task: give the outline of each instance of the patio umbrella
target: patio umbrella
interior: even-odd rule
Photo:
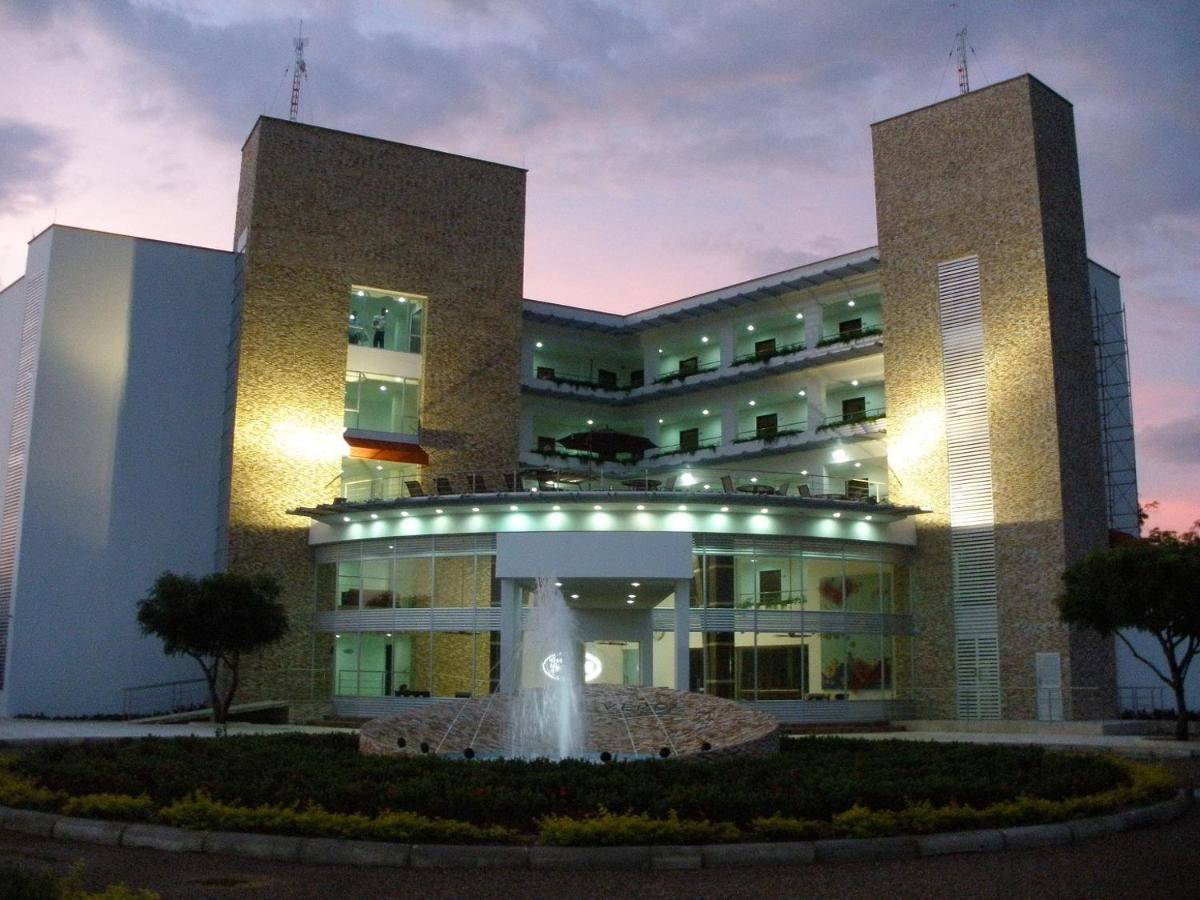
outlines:
[[[658,446],[643,436],[618,431],[608,428],[577,432],[557,440],[566,449],[579,450],[596,454],[600,461],[615,460],[618,454],[632,454],[639,458],[648,449]]]

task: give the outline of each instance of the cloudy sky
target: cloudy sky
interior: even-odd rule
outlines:
[[[1152,524],[1186,528],[1200,513],[1200,3],[1147,0],[961,0],[956,7],[940,0],[325,0],[0,0],[0,38],[5,64],[0,86],[0,285],[21,276],[28,238],[55,222],[221,248],[231,245],[240,146],[259,114],[288,116],[292,40],[301,19],[309,42],[300,118],[306,122],[528,167],[526,297],[624,312],[876,243],[869,123],[950,96],[958,89],[951,54],[957,26],[968,24],[973,88],[1030,71],[1075,104],[1090,256],[1121,275],[1131,337],[1141,497],[1161,502]]]

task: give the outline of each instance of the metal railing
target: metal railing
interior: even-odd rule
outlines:
[[[662,371],[654,380],[655,384],[667,383],[678,380],[684,379],[690,376],[707,372],[715,371],[720,368],[721,364],[720,360],[699,363],[694,367],[681,368]]]
[[[817,431],[848,425],[861,424],[868,424],[886,417],[886,407],[882,406],[863,410],[859,412],[846,413],[839,416],[825,416]]]
[[[206,678],[196,678],[127,687],[122,689],[122,713],[124,718],[142,717],[188,711],[208,707],[209,699]]]
[[[774,439],[791,435],[802,434],[806,429],[807,421],[798,421],[765,427],[758,426],[737,432],[734,443],[742,443],[758,439],[770,441]]]
[[[887,502],[887,483],[851,476],[823,476],[801,472],[740,467],[704,466],[641,466],[609,464],[571,467],[525,467],[515,470],[490,470],[427,472],[417,475],[391,475],[343,482],[338,502],[351,503],[443,496],[561,492],[667,492],[689,494],[752,494],[872,502]]]
[[[821,347],[850,342],[862,338],[883,334],[882,324],[843,331],[833,332],[824,334],[816,346]]]
[[[736,356],[732,362],[733,367],[749,363],[766,361],[777,356],[788,355],[806,350],[806,344],[802,341],[773,348],[769,350],[756,351]]]
[[[1130,713],[1136,715],[1140,713],[1175,712],[1176,704],[1173,696],[1166,687],[1158,686],[1139,687],[1135,686],[1118,686],[1118,703],[1121,714]]]

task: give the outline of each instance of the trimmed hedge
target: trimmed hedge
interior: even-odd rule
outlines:
[[[151,820],[193,828],[422,842],[512,842],[536,834],[546,843],[692,843],[747,839],[790,840],[936,831],[1047,821],[1089,815],[1168,796],[1174,782],[1164,770],[1096,755],[1047,752],[1043,749],[818,738],[784,741],[785,752],[766,759],[640,761],[603,765],[582,762],[464,761],[431,757],[361,757],[353,737],[288,735],[220,739],[143,740],[99,745],[54,746],[25,753],[0,769],[0,804],[105,818]]]

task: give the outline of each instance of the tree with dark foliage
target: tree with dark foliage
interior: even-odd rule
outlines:
[[[239,683],[242,655],[280,640],[288,630],[286,613],[278,599],[281,589],[275,580],[267,576],[246,576],[230,573],[214,573],[201,578],[165,572],[155,582],[147,596],[138,603],[137,619],[143,633],[162,638],[166,654],[192,656],[202,668],[208,687],[213,723],[224,724]]]

